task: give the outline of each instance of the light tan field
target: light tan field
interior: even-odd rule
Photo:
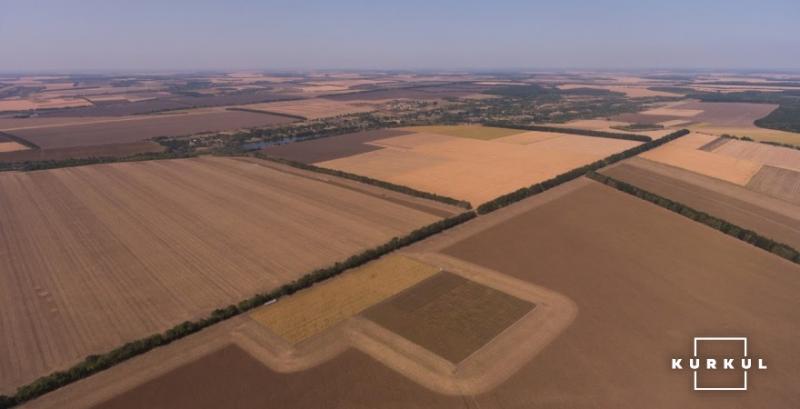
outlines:
[[[673,116],[684,118],[689,118],[694,117],[703,112],[703,110],[697,109],[687,109],[675,108],[667,106],[666,107],[656,108],[640,112],[641,114],[650,115]]]
[[[357,113],[374,111],[377,104],[372,103],[368,104],[360,104],[344,102],[320,98],[273,102],[239,106],[236,108],[242,108],[304,117],[310,119],[315,119],[327,117]]]
[[[10,141],[12,142],[4,142],[0,141],[0,153],[5,152],[14,152],[28,149],[29,148],[25,146],[16,142]]]
[[[800,205],[800,171],[766,165],[750,180],[747,186],[750,189],[785,201],[796,205]]]
[[[399,255],[390,255],[306,290],[270,306],[258,310],[251,314],[252,318],[291,343],[295,344],[320,333],[378,303],[429,277],[440,270],[436,267]]]
[[[37,100],[23,99],[12,99],[0,100],[0,112],[5,111],[20,111],[36,109],[46,109],[67,108],[93,105],[91,103],[83,99],[78,98],[74,99],[60,98],[54,98],[52,99]]]
[[[402,128],[413,132],[422,133],[429,133],[452,136],[484,140],[489,140],[512,135],[524,133],[525,131],[521,130],[505,128],[483,126],[479,125],[458,125],[454,126],[446,125],[441,126],[422,126]]]
[[[255,160],[204,157],[193,159],[155,161],[88,166],[23,173],[11,172],[0,173],[0,337],[0,394],[71,364],[92,353],[102,353],[131,340],[165,330],[185,320],[207,315],[214,309],[279,286],[314,269],[328,265],[441,218],[423,209],[447,210],[451,207],[344,180]]]
[[[316,92],[321,93],[329,92],[346,91],[350,88],[345,86],[329,85],[325,85],[319,84],[321,85],[305,85],[298,87],[303,92],[312,93]]]
[[[694,172],[744,186],[758,172],[762,165],[761,163],[708,152],[697,149],[700,147],[715,140],[715,136],[692,133],[660,147],[639,155],[643,158],[681,168]]]
[[[734,140],[731,140],[714,149],[713,153],[756,162],[768,165],[796,170],[800,171],[800,150],[774,146],[755,142]]]
[[[347,157],[317,163],[317,165],[362,175],[390,182],[469,201],[477,205],[501,195],[550,178],[580,166],[640,144],[632,141],[561,134],[556,138],[543,139],[540,133],[525,132],[520,134],[488,140],[450,136],[431,133],[416,133],[371,141],[367,144],[384,148]],[[537,143],[520,144],[528,138]]]
[[[602,89],[614,92],[623,93],[629,97],[635,98],[644,97],[656,97],[660,96],[671,97],[679,96],[680,94],[669,93],[667,92],[650,90],[647,86],[612,85],[575,84],[564,84],[557,87],[564,90],[584,88]]]

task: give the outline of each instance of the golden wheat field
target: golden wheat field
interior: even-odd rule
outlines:
[[[298,343],[319,333],[357,314],[371,306],[429,277],[437,272],[438,268],[403,256],[391,255],[350,271],[340,276],[274,304],[260,309],[252,313],[251,317],[285,339],[293,343]]]
[[[340,170],[469,201],[476,205],[486,202],[499,196],[550,178],[575,168],[638,145],[640,142],[544,132],[515,132],[504,137],[482,138],[471,134],[467,137],[454,136],[425,131],[370,141],[369,145],[382,148],[342,158],[318,162],[316,165]]]
[[[418,200],[398,194],[259,161],[206,157],[190,159],[107,164],[22,173],[8,172],[0,174],[0,344],[0,392],[7,392],[38,377],[68,366],[90,354],[103,353],[119,345],[171,327],[183,321],[205,316],[215,309],[281,285],[319,267],[326,266],[437,220],[440,216],[404,204]]]

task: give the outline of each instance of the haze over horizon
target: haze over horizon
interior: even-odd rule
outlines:
[[[236,0],[223,3],[206,1],[142,2],[100,1],[67,2],[48,0],[39,2],[6,2],[0,17],[0,72],[90,71],[105,70],[117,71],[270,69],[275,70],[352,69],[422,69],[467,70],[529,68],[622,69],[661,68],[774,69],[800,69],[800,2],[787,0],[745,1],[687,1],[658,2],[623,0],[538,2],[504,1],[489,5],[454,1],[425,2],[415,1],[388,4],[354,1],[297,3],[288,1],[254,2]]]

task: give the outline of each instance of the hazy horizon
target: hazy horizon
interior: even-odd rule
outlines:
[[[414,1],[392,4],[346,1],[334,3],[248,2],[175,1],[165,5],[147,0],[133,4],[116,1],[63,2],[52,1],[6,3],[0,18],[0,72],[82,72],[279,70],[435,70],[456,71],[576,69],[783,70],[800,70],[800,35],[800,2],[783,0],[751,1],[691,1],[655,2],[620,0],[602,1],[565,1],[534,4],[507,1],[483,4],[449,1],[433,3]]]

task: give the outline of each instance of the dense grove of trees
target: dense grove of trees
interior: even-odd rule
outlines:
[[[5,409],[32,399],[125,361],[155,348],[165,345],[224,320],[240,314],[269,302],[294,293],[353,268],[374,260],[388,253],[426,238],[476,217],[475,211],[469,211],[446,219],[441,220],[416,230],[402,237],[396,237],[381,245],[350,257],[327,267],[315,270],[270,292],[255,295],[234,305],[214,310],[208,317],[193,321],[186,321],[164,332],[134,341],[129,342],[105,354],[89,356],[82,362],[67,370],[54,372],[18,389],[14,396],[0,396],[0,409]]]
[[[754,232],[685,205],[671,200],[614,178],[590,171],[587,176],[616,189],[643,199],[698,222],[702,223],[719,231],[791,261],[800,264],[800,252],[788,245],[773,240]]]
[[[520,125],[505,121],[486,121],[483,125],[534,131],[551,132],[573,134],[584,136],[629,140],[643,142],[653,141],[651,137],[644,135],[611,132],[571,128],[547,126],[535,125]]]
[[[253,155],[259,158],[289,165],[297,168],[340,177],[380,187],[389,190],[395,191],[417,197],[438,201],[443,203],[469,209],[473,208],[468,201],[454,199],[449,197],[433,193],[420,191],[409,187],[375,179],[338,170],[320,167],[313,165],[270,156],[261,152],[257,152]]]
[[[651,141],[584,166],[574,169],[542,182],[528,187],[525,187],[482,204],[477,209],[478,214],[485,214],[509,205],[513,203],[548,190],[561,184],[578,178],[586,174],[622,160],[636,155],[688,134],[688,130],[682,129],[656,140]]]

